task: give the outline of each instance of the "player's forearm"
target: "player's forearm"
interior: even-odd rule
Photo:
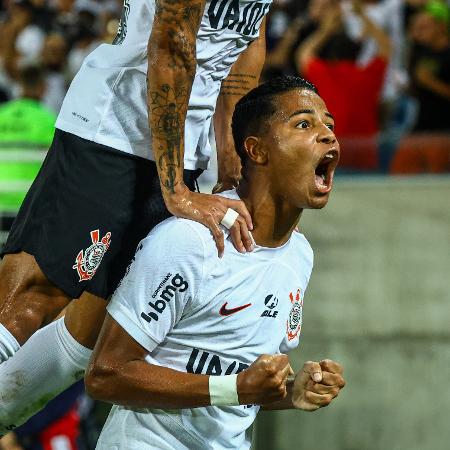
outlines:
[[[231,127],[232,116],[237,102],[252,89],[258,86],[260,77],[264,64],[266,48],[265,45],[265,24],[263,23],[260,30],[260,36],[241,54],[239,58],[233,66],[227,78],[222,82],[221,91],[217,101],[216,110],[214,117],[214,126],[217,150],[218,170],[218,176],[219,182],[237,182],[240,177],[240,162],[235,150]]]
[[[209,376],[181,372],[168,368],[149,364],[142,360],[135,360],[125,363],[119,367],[104,366],[97,364],[90,367],[86,377],[86,385],[88,393],[95,399],[110,403],[137,408],[152,408],[171,409],[201,407],[210,405],[209,384]]]
[[[240,178],[240,161],[235,148],[231,128],[232,115],[236,104],[247,92],[257,86],[258,82],[259,76],[252,73],[252,71],[236,70],[223,81],[220,95],[217,101],[216,112],[214,118],[214,127],[217,151],[218,177],[218,182],[226,182],[237,183]]]
[[[153,27],[148,46],[148,102],[149,124],[152,136],[152,147],[164,197],[174,193],[183,185],[184,153],[184,127],[190,94],[195,74],[196,64],[196,38],[203,10],[204,0],[158,0]]]

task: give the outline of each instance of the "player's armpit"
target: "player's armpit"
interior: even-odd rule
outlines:
[[[149,352],[137,342],[108,314],[106,318],[85,377],[87,391],[93,398],[110,403],[131,407],[156,408],[187,408],[209,406],[210,402],[208,376],[181,372],[164,367],[148,364],[144,358]]]

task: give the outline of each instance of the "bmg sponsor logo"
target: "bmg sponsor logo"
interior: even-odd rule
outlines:
[[[153,320],[158,321],[160,315],[165,309],[168,303],[174,296],[176,292],[185,292],[189,286],[187,281],[185,281],[181,275],[177,273],[169,280],[171,274],[166,275],[163,281],[158,288],[156,292],[159,290],[159,297],[153,302],[151,301],[147,303],[151,309],[147,312],[142,312],[141,317],[146,321],[150,323]],[[153,299],[155,298],[152,294]]]

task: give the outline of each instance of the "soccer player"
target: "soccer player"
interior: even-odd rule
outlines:
[[[263,84],[242,98],[236,107],[232,122],[234,139],[243,167],[243,178],[237,190],[226,191],[220,195],[244,201],[252,215],[255,227],[252,233],[256,246],[253,252],[242,255],[226,238],[224,258],[219,259],[207,228],[197,222],[176,218],[168,219],[155,228],[141,243],[127,274],[114,294],[86,378],[87,389],[94,398],[115,403],[97,445],[97,449],[240,449],[250,449],[249,428],[261,406],[270,409],[296,408],[312,411],[329,404],[344,385],[341,366],[334,361],[307,362],[292,381],[287,378],[293,373],[285,353],[298,346],[301,328],[304,296],[313,265],[313,253],[305,237],[295,229],[304,208],[323,208],[328,200],[339,155],[338,143],[333,132],[333,119],[313,86],[302,78],[284,77]]]
[[[193,192],[196,176],[207,166],[211,148],[209,138],[214,111],[219,163],[219,187],[235,185],[239,172],[229,130],[230,115],[237,100],[253,86],[257,85],[264,58],[264,32],[260,28],[271,0],[125,0],[120,30],[113,45],[103,44],[88,56],[69,89],[57,121],[54,141],[43,166],[24,202],[8,239],[0,269],[0,364],[0,397],[0,433],[19,424],[19,419],[7,423],[2,420],[11,412],[27,414],[83,375],[104,316],[107,299],[115,289],[134,253],[137,245],[152,227],[172,214],[201,222],[209,228],[221,254],[225,246],[219,225],[228,212],[238,211],[239,217],[229,228],[236,247],[243,252],[251,250],[252,244],[248,231],[252,224],[250,216],[242,201]],[[25,405],[20,399],[24,386],[33,386]],[[64,320],[51,323],[68,304]],[[35,331],[49,322],[31,341],[26,342]],[[13,367],[21,379],[8,377]],[[17,382],[23,387],[10,394]],[[51,375],[53,384],[43,383]]]

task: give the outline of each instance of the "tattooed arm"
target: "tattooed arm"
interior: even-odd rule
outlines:
[[[152,133],[152,148],[158,168],[162,190],[166,199],[168,195],[177,193],[183,186],[184,123],[187,111],[188,103],[196,68],[196,38],[204,6],[205,0],[157,0],[154,23],[148,46],[148,95],[149,123]]]
[[[265,39],[265,18],[260,29],[260,35],[240,56],[232,68],[227,78],[222,82],[221,91],[217,102],[216,111],[214,117],[214,125],[217,149],[218,169],[218,182],[213,191],[218,192],[236,187],[239,181],[241,168],[240,161],[235,149],[231,129],[231,121],[233,112],[236,104],[242,96],[258,85],[260,76],[264,63],[266,50]]]
[[[172,214],[200,222],[210,229],[218,246],[219,256],[224,252],[224,237],[219,225],[229,207],[235,209],[240,215],[231,229],[231,234],[235,247],[240,251],[250,250],[253,244],[247,229],[252,227],[250,216],[243,202],[210,195],[191,192],[183,183],[184,155],[184,128],[188,104],[196,69],[196,38],[201,21],[205,0],[156,0],[156,9],[154,22],[148,45],[148,98],[149,124],[152,134],[152,147],[158,171],[163,197],[168,209]]]

